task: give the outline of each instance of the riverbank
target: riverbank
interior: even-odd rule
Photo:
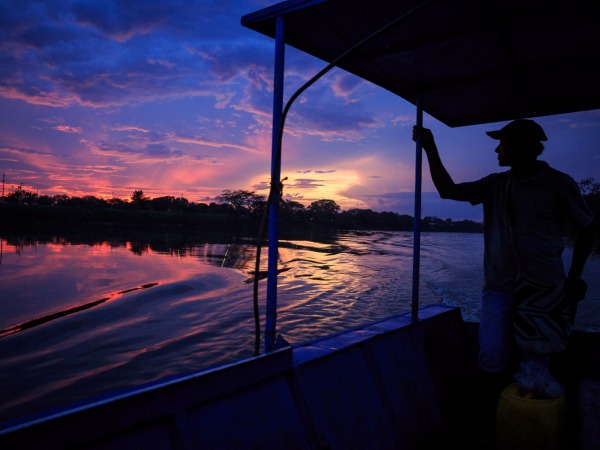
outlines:
[[[108,227],[118,229],[130,228],[151,231],[199,231],[209,230],[228,231],[243,231],[253,234],[258,234],[262,218],[261,214],[232,214],[216,212],[160,211],[138,209],[104,208],[49,205],[23,205],[7,203],[0,203],[0,231],[76,231],[84,228],[90,231],[99,231]],[[283,210],[280,217],[280,226],[283,231],[306,230],[318,232],[341,230],[413,231],[413,217],[388,212],[378,213],[368,210],[342,211],[330,217],[307,217],[292,215]],[[434,217],[426,217],[421,220],[422,231],[456,232],[482,232],[482,224],[470,221],[455,221]]]
[[[100,230],[110,227],[116,228],[131,227],[137,229],[153,230],[162,229],[200,229],[208,227],[225,230],[230,229],[247,228],[251,230],[259,226],[259,219],[249,216],[233,216],[225,214],[189,214],[182,212],[171,211],[167,212],[127,209],[89,208],[37,205],[20,205],[4,203],[0,205],[0,230],[8,231],[13,230],[22,230],[29,231],[42,229],[47,230],[78,230],[83,226],[89,231]]]

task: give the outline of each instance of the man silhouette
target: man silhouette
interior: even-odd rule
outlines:
[[[443,165],[432,133],[429,129],[413,127],[413,139],[421,138],[421,144],[427,156],[433,182],[442,198],[484,205],[484,282],[481,305],[479,337],[480,344],[479,361],[488,389],[493,385],[492,402],[496,400],[500,389],[508,382],[514,371],[514,365],[517,360],[521,363],[521,373],[534,367],[534,379],[523,377],[526,387],[543,396],[558,396],[562,389],[549,375],[550,356],[564,349],[575,309],[567,307],[574,304],[583,297],[586,284],[580,277],[592,246],[593,234],[593,216],[573,179],[538,159],[544,148],[542,142],[548,139],[541,126],[532,120],[514,120],[499,130],[487,132],[490,137],[499,141],[496,151],[499,165],[511,169],[501,173],[494,173],[474,182],[455,183]],[[575,237],[572,263],[566,275],[562,260],[564,223],[568,222]]]

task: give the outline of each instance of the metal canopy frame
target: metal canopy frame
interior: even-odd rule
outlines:
[[[281,160],[281,140],[286,112],[295,96],[283,110],[284,64],[285,45],[290,45],[330,63],[310,83],[335,65],[402,97],[416,107],[417,125],[422,124],[424,111],[449,126],[462,126],[600,108],[600,3],[583,0],[467,0],[440,1],[430,0],[289,0],[242,17],[242,25],[275,39],[275,82],[273,110],[273,132],[269,226],[269,250],[265,350],[270,351],[275,347],[277,304],[278,212]],[[422,152],[420,140],[416,142],[413,269],[411,312],[413,321],[418,321]]]

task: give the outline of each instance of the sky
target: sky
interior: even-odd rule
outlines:
[[[267,196],[270,176],[274,41],[240,25],[241,16],[279,2],[265,0],[0,0],[0,177],[4,173],[6,195],[19,186],[42,195],[94,196],[129,198],[135,189],[152,198],[162,196],[184,196],[188,201],[210,203],[225,189],[245,189]],[[318,199],[334,199],[343,209],[360,208],[414,215],[415,145],[411,139],[415,107],[399,97],[337,68],[309,88],[294,104],[287,119],[283,143],[282,172],[285,198],[308,205]],[[591,177],[600,180],[600,110],[537,118],[549,137],[542,159],[579,181]],[[443,161],[455,181],[472,181],[498,170],[494,141],[484,134],[506,123],[450,128],[426,115],[425,126],[433,130]],[[438,198],[430,178],[424,157],[422,216],[482,221],[481,207]],[[286,51],[285,100],[324,66],[324,62],[288,47]]]

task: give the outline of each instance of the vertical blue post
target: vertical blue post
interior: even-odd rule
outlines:
[[[412,288],[411,319],[414,323],[418,321],[419,298],[420,266],[420,240],[421,230],[420,226],[421,218],[421,200],[422,178],[422,145],[420,135],[416,141],[415,182],[414,222],[413,227],[413,267]],[[417,126],[420,128],[423,124],[423,116],[420,99],[417,100]]]
[[[278,138],[282,120],[283,100],[284,62],[285,47],[284,34],[284,21],[282,16],[278,16],[276,20],[276,31],[275,54],[273,114],[271,183],[272,197],[269,213],[267,292],[265,347],[266,352],[273,350],[276,336],[277,299],[278,228],[280,192],[279,185],[281,166],[281,156],[277,157],[278,147]]]

